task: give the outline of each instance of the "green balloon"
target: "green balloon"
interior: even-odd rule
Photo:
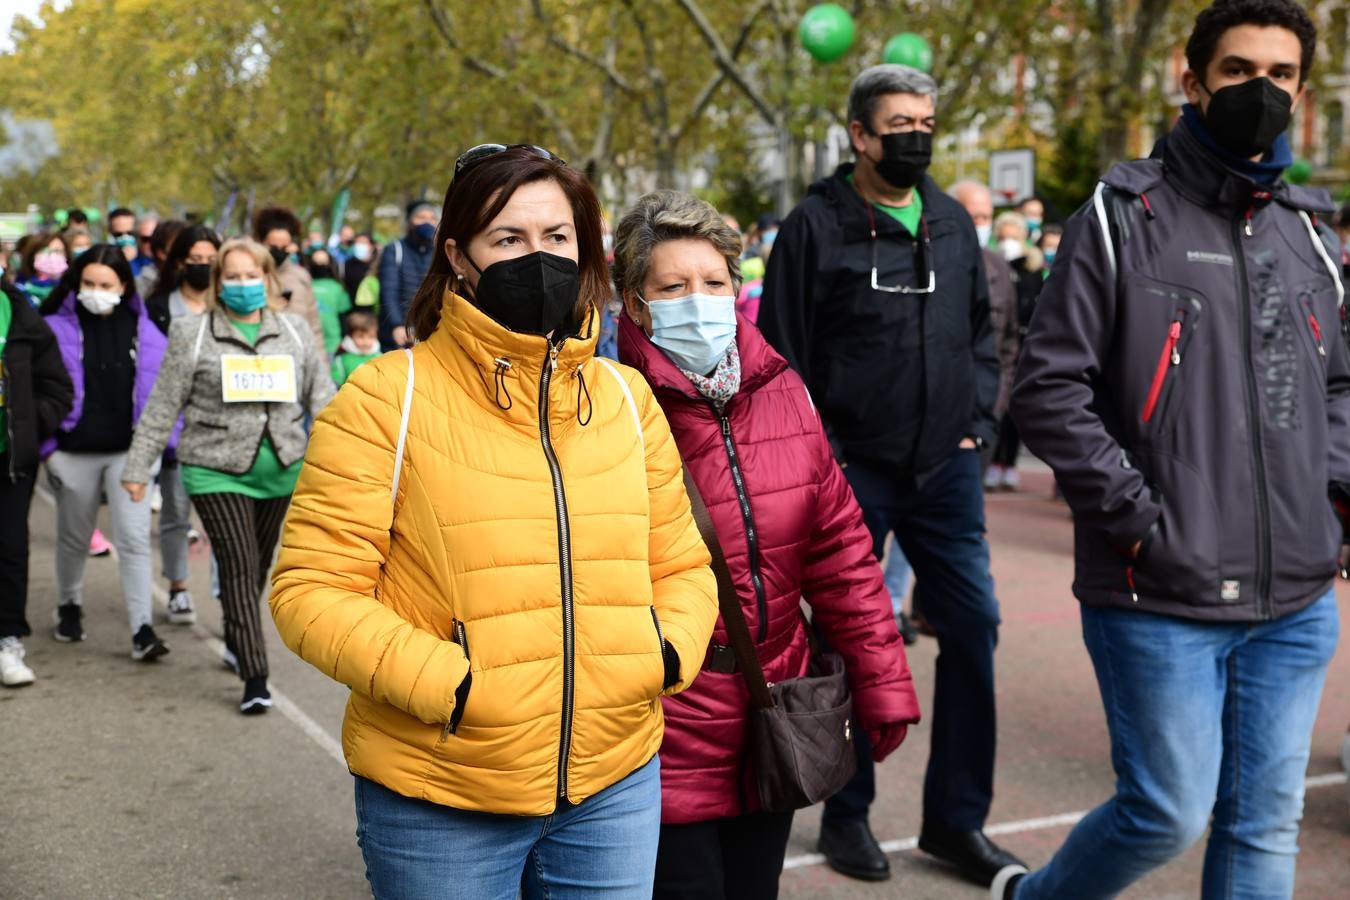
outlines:
[[[909,66],[924,72],[930,72],[933,64],[933,53],[930,45],[921,35],[907,32],[894,35],[884,47],[883,56],[884,62]]]
[[[1310,161],[1306,159],[1298,159],[1292,163],[1286,171],[1285,176],[1286,181],[1298,185],[1307,183],[1311,178],[1313,171],[1313,167]]]
[[[83,210],[90,224],[97,224],[101,219],[101,212],[98,208],[88,207]]]
[[[64,208],[59,208],[52,214],[53,221],[60,227],[64,227],[68,221],[68,210]]]
[[[802,45],[817,61],[826,63],[836,61],[846,54],[854,41],[855,29],[852,17],[844,8],[834,3],[824,3],[813,7],[803,16],[799,29],[799,37]]]

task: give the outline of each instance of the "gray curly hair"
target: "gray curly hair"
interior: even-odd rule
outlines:
[[[691,238],[708,240],[725,258],[735,291],[739,293],[741,282],[739,259],[742,248],[741,236],[724,221],[721,214],[709,203],[691,195],[669,190],[662,190],[646,194],[623,217],[615,233],[615,251],[612,271],[616,289],[623,295],[630,291],[639,297],[649,271],[652,253],[657,245],[666,241]]]

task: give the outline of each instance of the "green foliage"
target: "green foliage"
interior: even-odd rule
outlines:
[[[1120,124],[1157,119],[1167,100],[1120,84],[1166,62],[1155,48],[1176,45],[1200,0],[855,0],[843,3],[856,26],[852,46],[828,66],[811,59],[797,36],[808,0],[415,0],[237,0],[221,5],[175,0],[71,0],[60,9],[44,5],[41,28],[19,18],[13,29],[14,52],[0,57],[1,104],[18,119],[50,120],[61,151],[31,171],[0,172],[0,208],[125,204],[214,217],[236,195],[230,227],[241,227],[250,206],[283,202],[323,225],[336,195],[347,187],[366,227],[379,205],[442,195],[459,151],[482,141],[541,142],[591,174],[612,209],[654,186],[689,187],[695,169],[708,173],[706,194],[744,220],[799,197],[808,178],[793,162],[780,180],[764,168],[767,151],[786,151],[790,161],[842,120],[849,83],[863,67],[881,62],[887,40],[904,31],[918,35],[931,49],[933,74],[941,86],[940,129],[950,133],[978,121],[994,147],[1031,144],[1038,150],[1041,184],[1065,207],[1077,206],[1099,171],[1105,139],[1117,140]],[[1026,54],[1027,88],[1010,76],[1017,53]],[[1160,23],[1144,30],[1140,11],[1161,11]],[[1128,51],[1143,29],[1151,44],[1132,57]],[[1036,125],[1035,109],[1053,109],[1048,126]]]

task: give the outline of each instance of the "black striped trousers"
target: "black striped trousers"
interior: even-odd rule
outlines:
[[[259,500],[238,493],[208,493],[193,495],[192,500],[205,528],[219,567],[226,644],[237,656],[241,679],[267,678],[268,668],[259,601],[266,587],[274,552],[291,497]]]

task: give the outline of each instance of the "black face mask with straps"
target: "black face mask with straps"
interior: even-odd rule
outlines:
[[[881,135],[882,157],[875,165],[877,173],[891,186],[901,189],[912,189],[922,180],[931,162],[933,133],[915,130]]]
[[[549,335],[570,321],[579,296],[579,268],[577,263],[565,257],[540,251],[529,255],[497,262],[482,270],[465,254],[469,262],[480,275],[471,300],[480,310],[511,331],[528,334]]]
[[[1288,129],[1292,116],[1293,97],[1277,86],[1267,77],[1257,77],[1238,84],[1229,85],[1212,92],[1202,84],[1211,99],[1204,116],[1206,129],[1217,144],[1238,157],[1248,159],[1268,153],[1280,135]]]

